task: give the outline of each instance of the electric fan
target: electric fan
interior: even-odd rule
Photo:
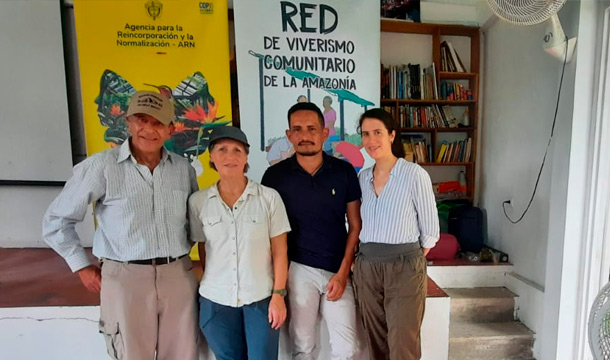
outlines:
[[[596,360],[605,360],[610,359],[610,283],[607,283],[597,296],[592,306],[589,317],[588,328],[588,334],[590,349]]]
[[[548,21],[548,23],[543,40],[543,47],[546,52],[558,59],[563,61],[565,55],[565,61],[570,62],[573,55],[576,42],[576,38],[567,39],[560,22],[557,13],[568,0],[486,0],[492,11],[492,12],[502,19],[516,25],[533,25]]]

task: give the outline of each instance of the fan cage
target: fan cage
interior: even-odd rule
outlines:
[[[602,289],[596,298],[592,306],[589,319],[589,327],[588,331],[590,347],[595,359],[598,360],[610,360],[610,282]]]
[[[494,13],[501,18],[511,23],[518,25],[532,25],[541,23],[547,20],[554,15],[560,10],[567,0],[487,0],[489,6]]]

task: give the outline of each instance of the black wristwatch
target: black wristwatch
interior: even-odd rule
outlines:
[[[272,296],[274,294],[278,294],[284,297],[287,295],[287,290],[285,289],[273,289],[271,292]]]

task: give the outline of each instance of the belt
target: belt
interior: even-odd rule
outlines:
[[[131,264],[142,265],[163,265],[171,263],[181,259],[187,256],[189,254],[185,254],[176,258],[170,257],[161,257],[152,259],[140,260],[127,261],[123,263]]]

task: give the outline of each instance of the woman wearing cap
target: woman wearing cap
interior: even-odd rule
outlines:
[[[200,315],[199,324],[207,341],[218,360],[266,359],[277,359],[278,353],[279,329],[286,319],[286,308],[284,300],[288,267],[287,248],[287,233],[290,227],[285,208],[278,193],[247,178],[249,144],[245,134],[236,127],[217,127],[210,136],[210,166],[218,172],[220,179],[216,184],[192,195],[189,200],[189,213],[192,239],[203,244],[198,244],[204,270],[199,290],[200,298]]]
[[[354,269],[354,285],[364,325],[371,358],[376,359],[420,359],[420,329],[425,306],[427,283],[425,254],[437,243],[439,236],[439,226],[435,200],[429,175],[423,168],[404,159],[404,149],[401,142],[399,128],[391,115],[382,109],[372,109],[365,112],[359,120],[359,128],[362,138],[362,143],[367,152],[375,161],[375,165],[360,172],[359,177],[362,193],[360,246]]]

